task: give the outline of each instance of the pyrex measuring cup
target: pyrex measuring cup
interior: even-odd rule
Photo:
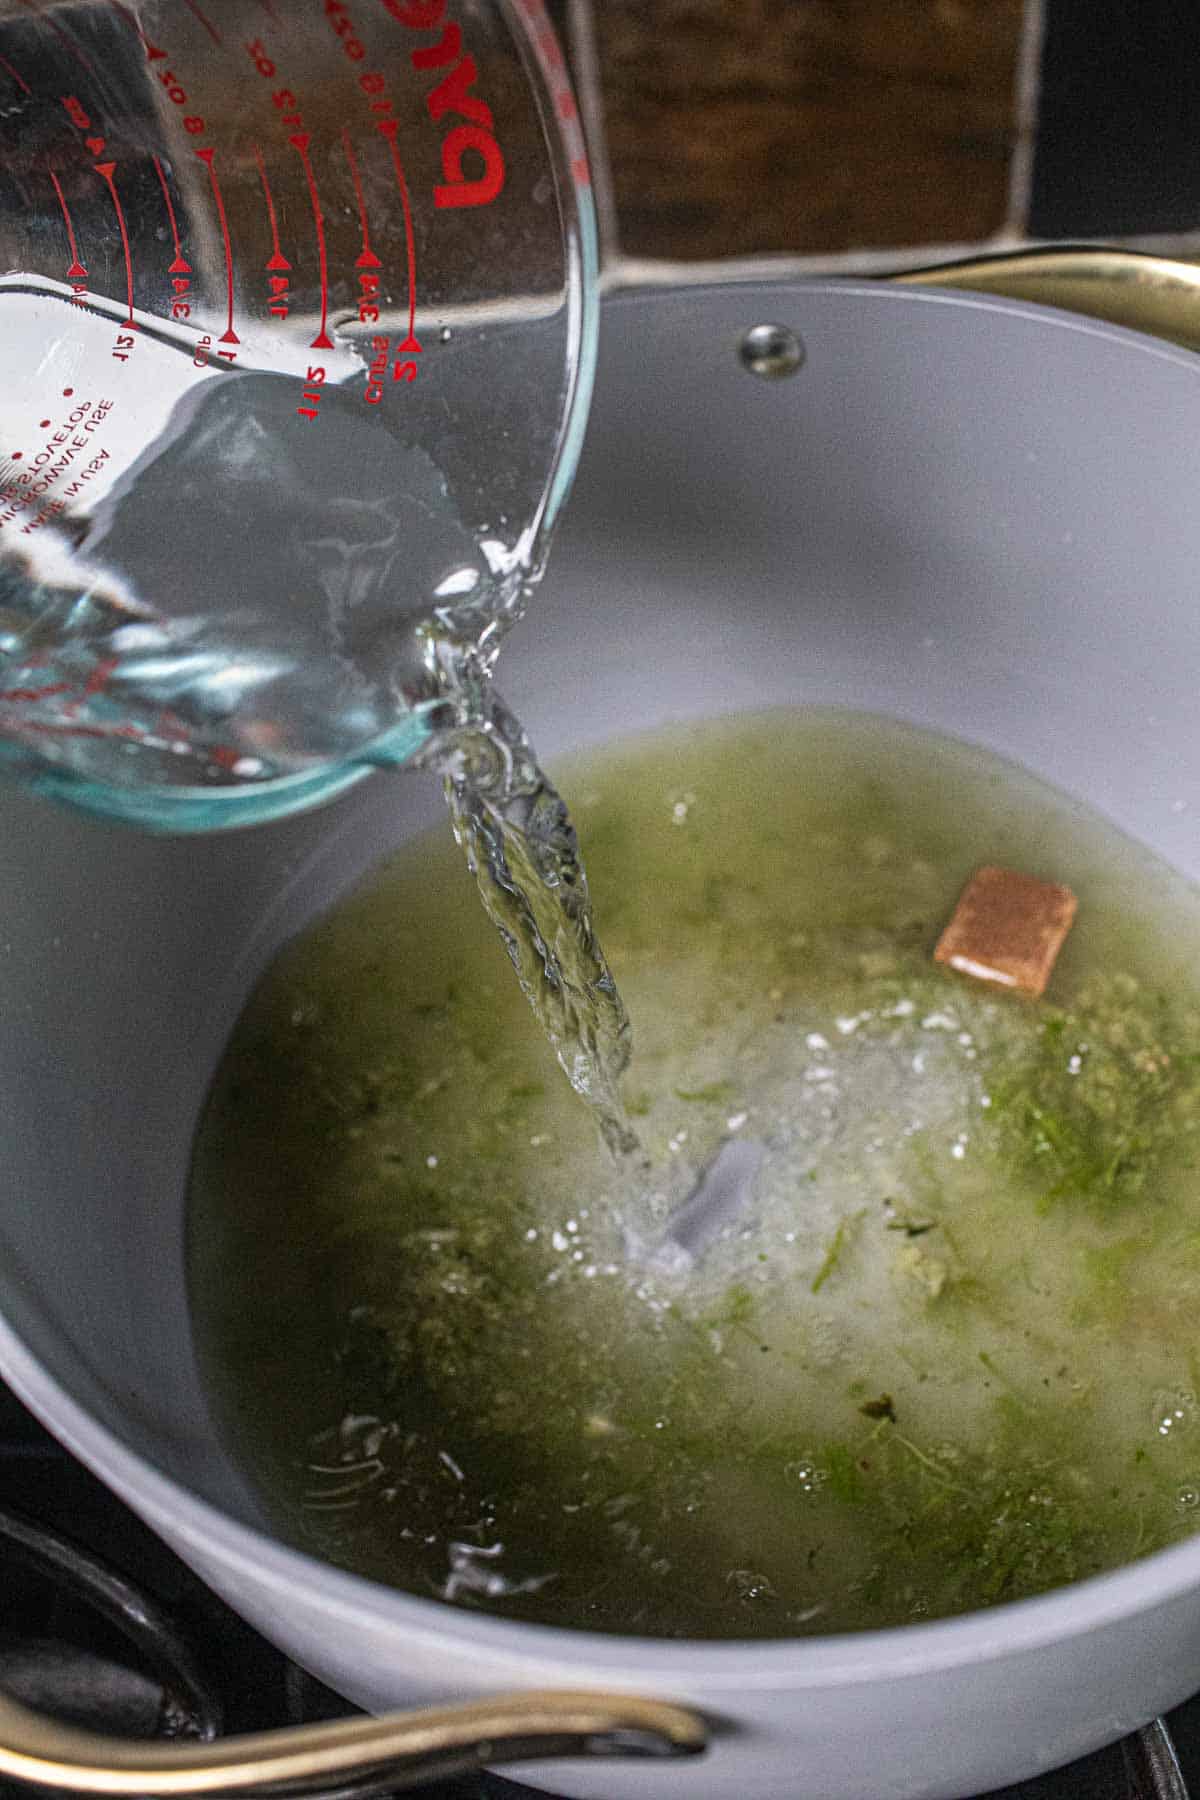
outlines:
[[[40,788],[155,827],[202,828],[290,812],[355,780],[373,763],[404,760],[429,737],[448,646],[487,665],[536,576],[579,450],[594,357],[594,234],[586,161],[569,84],[540,0],[0,0],[0,758]]]

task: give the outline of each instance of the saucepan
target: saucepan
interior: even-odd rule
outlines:
[[[1039,1598],[943,1622],[798,1641],[695,1643],[601,1636],[491,1618],[375,1585],[308,1558],[277,1539],[212,1420],[188,1328],[182,1225],[191,1136],[217,1059],[246,996],[276,949],[441,806],[432,777],[383,773],[327,809],[244,833],[171,841],[104,826],[8,788],[0,792],[0,968],[0,1371],[35,1412],[230,1603],[299,1662],[368,1711],[433,1706],[433,1715],[338,1725],[328,1737],[122,1754],[0,1708],[0,1768],[108,1791],[202,1792],[260,1781],[293,1786],[423,1750],[426,1770],[518,1756],[521,1775],[565,1793],[615,1800],[753,1794],[757,1800],[946,1800],[1030,1776],[1124,1734],[1200,1687],[1200,1537],[1113,1573]],[[1200,878],[1200,363],[1188,349],[1099,319],[984,292],[824,280],[616,294],[606,301],[596,403],[576,489],[543,589],[501,660],[504,690],[546,755],[675,720],[798,702],[865,708],[940,729],[996,751],[1087,802],[1189,875]],[[1049,266],[1044,291],[1101,313],[1116,303],[1085,257]],[[1126,295],[1161,313],[1191,278],[1126,258]],[[641,1760],[635,1752],[699,1750],[699,1761]],[[604,1749],[607,1760],[532,1761]],[[974,270],[960,279],[998,285],[1002,271]]]

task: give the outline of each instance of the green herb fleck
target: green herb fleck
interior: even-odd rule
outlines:
[[[1018,1164],[1034,1179],[1043,1210],[1065,1199],[1108,1211],[1140,1194],[1156,1162],[1179,1138],[1173,1111],[1195,1086],[1190,1047],[1179,1043],[1179,1027],[1167,998],[1145,994],[1129,976],[1117,975],[1095,979],[1080,994],[1073,1012],[1055,1011],[1045,1020],[1029,1058],[991,1086],[991,1112]]]
[[[860,1504],[866,1497],[858,1461],[845,1445],[835,1444],[827,1447],[824,1458],[829,1490],[836,1499],[848,1504]]]
[[[694,1089],[674,1088],[675,1098],[688,1103],[722,1104],[727,1102],[734,1096],[734,1085],[727,1081],[717,1081]]]
[[[811,1291],[818,1295],[841,1261],[854,1228],[863,1222],[864,1213],[852,1213],[845,1219],[838,1220],[838,1227],[829,1243],[829,1248],[814,1276]]]

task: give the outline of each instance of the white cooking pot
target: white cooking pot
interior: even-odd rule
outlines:
[[[764,1643],[684,1643],[589,1635],[485,1617],[355,1579],[281,1544],[214,1428],[194,1360],[184,1283],[183,1214],[190,1139],[212,1070],[249,989],[280,944],[441,805],[431,777],[379,775],[327,811],[232,836],[166,841],[106,827],[11,790],[0,791],[4,852],[0,888],[0,1371],[36,1413],[249,1621],[332,1687],[372,1710],[544,1689],[599,1690],[694,1706],[712,1735],[700,1762],[559,1762],[520,1771],[565,1793],[629,1800],[751,1794],[755,1800],[877,1800],[960,1795],[1030,1776],[1111,1740],[1200,1687],[1200,1538],[1074,1588],[968,1617],[876,1633]],[[833,282],[619,295],[606,304],[596,405],[577,488],[543,591],[502,661],[503,687],[545,754],[675,719],[808,701],[870,708],[977,741],[1078,795],[1179,867],[1200,874],[1200,362],[1186,350],[1076,316],[976,295]],[[523,1739],[518,1705],[426,1727],[446,1766],[516,1735],[527,1751],[694,1743],[686,1716],[584,1699],[528,1702]],[[804,365],[787,379],[758,379],[738,357],[743,334],[758,323],[778,324],[803,339]],[[333,1759],[271,1765],[273,1778],[386,1759],[386,1727],[341,1728]],[[25,1716],[5,1710],[1,1768],[56,1776]],[[218,1777],[163,1769],[158,1780],[195,1791]],[[84,1781],[88,1747],[61,1737],[57,1747]]]

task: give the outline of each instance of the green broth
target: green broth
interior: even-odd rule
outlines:
[[[597,922],[633,1022],[634,1054],[624,1093],[652,1167],[635,1223],[649,1245],[723,1140],[741,1133],[767,1146],[752,1205],[684,1273],[628,1248],[629,1194],[530,1017],[447,831],[422,836],[283,953],[249,1004],[218,1075],[195,1149],[191,1209],[191,1296],[203,1364],[231,1446],[284,1535],[329,1560],[427,1596],[564,1626],[671,1636],[782,1636],[884,1626],[1017,1598],[1124,1563],[1200,1524],[1200,1373],[1193,1323],[1200,1300],[1200,1196],[1194,1164],[1200,1115],[1200,910],[1194,890],[1101,820],[1007,764],[963,745],[865,715],[798,710],[650,735],[556,769],[587,857]],[[1075,888],[1081,910],[1043,1002],[994,991],[936,967],[929,954],[965,880],[980,862],[999,862]]]

